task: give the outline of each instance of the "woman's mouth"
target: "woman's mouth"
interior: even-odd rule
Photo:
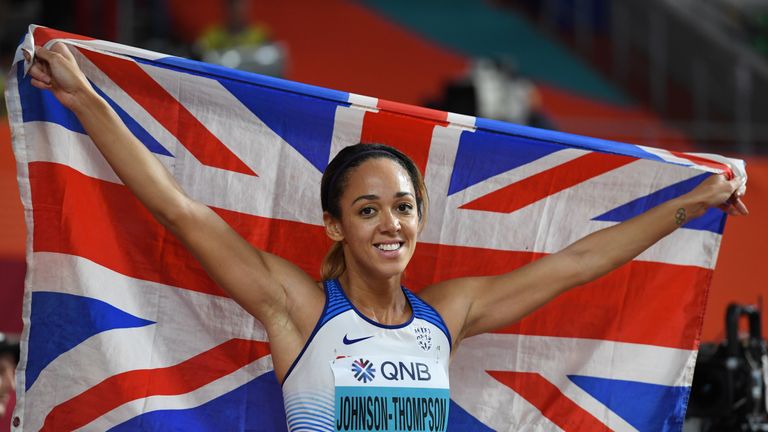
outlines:
[[[403,244],[402,242],[391,242],[387,243],[378,243],[374,245],[376,248],[382,251],[388,252],[395,251],[401,248]]]

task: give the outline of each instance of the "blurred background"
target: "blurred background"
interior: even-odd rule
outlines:
[[[761,361],[753,361],[768,326],[760,318],[768,273],[764,248],[768,239],[768,0],[323,0],[68,0],[0,0],[0,59],[2,87],[16,47],[29,24],[36,23],[79,34],[322,86],[391,100],[676,151],[713,152],[747,160],[749,179],[746,201],[752,215],[728,221],[710,293],[702,340],[708,343],[700,356],[700,367],[711,371],[707,383],[694,383],[694,398],[698,390],[701,417],[687,425],[688,430],[733,430],[711,413],[738,423],[766,399],[755,400],[754,379],[738,377],[755,374]],[[19,197],[8,123],[3,103],[0,107],[0,331],[13,337],[21,332],[21,303],[24,275],[25,225]],[[726,337],[725,313],[728,303],[757,306],[731,310],[731,325],[740,333],[751,327],[752,335],[738,340],[739,368],[726,370],[722,343]]]

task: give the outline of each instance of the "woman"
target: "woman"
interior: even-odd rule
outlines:
[[[744,180],[713,175],[689,193],[665,203],[629,221],[592,234],[562,250],[509,273],[496,276],[448,280],[423,289],[417,297],[401,287],[401,277],[412,256],[427,213],[427,194],[420,174],[408,157],[387,146],[357,145],[343,150],[328,166],[322,180],[321,193],[326,233],[335,243],[324,264],[324,283],[318,284],[296,266],[276,256],[253,248],[206,206],[189,198],[157,159],[136,140],[105,101],[97,95],[78,68],[70,51],[62,44],[55,44],[52,49],[36,48],[36,60],[29,72],[34,86],[52,91],[62,104],[72,110],[119,177],[162,224],[172,231],[193,253],[216,282],[267,328],[276,376],[283,385],[289,427],[293,430],[309,429],[320,430],[388,429],[392,423],[417,421],[401,413],[420,411],[419,423],[409,423],[410,430],[445,430],[448,400],[448,365],[451,352],[467,337],[512,324],[562,292],[592,280],[622,265],[688,220],[702,215],[709,207],[721,206],[731,214],[748,213],[735,192]]]

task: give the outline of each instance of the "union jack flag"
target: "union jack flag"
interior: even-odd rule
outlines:
[[[192,197],[209,205],[253,245],[286,258],[317,278],[321,258],[330,244],[322,230],[318,183],[328,162],[342,147],[362,141],[391,144],[411,156],[424,173],[431,200],[429,219],[405,280],[413,290],[446,278],[504,273],[558,250],[593,231],[615,224],[691,189],[711,173],[730,169],[720,157],[679,153],[530,128],[433,110],[236,71],[32,25],[16,56],[6,91],[23,205],[29,230],[22,355],[18,370],[17,431],[122,430],[286,430],[282,404],[264,329],[219,289],[177,240],[159,225],[121,183],[91,143],[77,119],[49,93],[31,87],[22,50],[59,41],[67,42],[89,80],[136,136],[159,158]],[[467,339],[453,358],[450,430],[681,430],[689,394],[705,302],[725,220],[723,212],[711,209],[605,278],[568,292],[512,327]]]

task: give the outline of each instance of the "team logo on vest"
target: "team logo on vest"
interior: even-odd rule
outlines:
[[[376,369],[371,361],[360,358],[352,363],[352,372],[355,378],[359,381],[365,383],[372,381],[375,377]]]
[[[415,327],[414,332],[416,336],[416,339],[420,347],[425,351],[429,351],[432,346],[432,341],[431,330],[426,327]]]

